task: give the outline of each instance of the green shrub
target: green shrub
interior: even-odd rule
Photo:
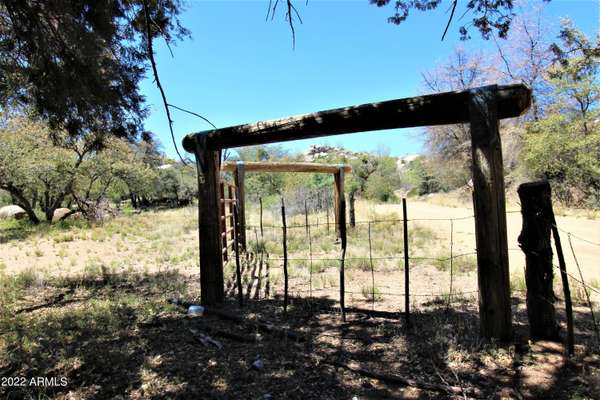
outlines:
[[[383,300],[383,297],[380,290],[376,287],[372,286],[362,286],[361,291],[363,296],[366,300],[371,301],[379,302]]]
[[[526,292],[527,289],[524,275],[520,273],[515,273],[511,275],[510,280],[510,284],[511,292]]]

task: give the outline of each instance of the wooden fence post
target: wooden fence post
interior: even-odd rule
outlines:
[[[259,212],[259,216],[260,222],[259,220],[261,236],[261,240],[263,240],[264,235],[263,222],[263,206],[262,197],[259,197],[259,205],[260,209]]]
[[[518,242],[526,257],[525,279],[527,288],[526,299],[531,339],[548,339],[552,340],[558,338],[558,327],[556,320],[554,303],[555,299],[553,288],[553,275],[551,236],[551,197],[550,184],[546,181],[521,184],[517,190],[521,204],[521,210],[523,223],[521,232],[518,238]]]
[[[289,299],[288,296],[288,265],[287,242],[287,229],[285,209],[285,205],[283,197],[281,199],[282,227],[283,239],[282,237],[283,245],[283,261],[284,283],[284,313],[287,313],[287,308]]]
[[[238,161],[235,169],[234,176],[234,180],[236,188],[236,196],[238,207],[238,222],[239,226],[238,235],[240,244],[243,251],[246,251],[247,242],[246,241],[246,227],[245,204],[245,167],[244,162]]]
[[[349,201],[349,223],[352,228],[356,227],[355,206],[355,191],[351,191],[348,195]]]
[[[201,301],[202,305],[214,305],[224,301],[224,286],[221,232],[221,221],[219,213],[220,163],[220,152],[206,148],[206,137],[202,135],[196,136],[195,151],[198,175],[199,199],[198,203],[200,275]]]
[[[340,204],[343,198],[343,192],[340,188],[340,185],[343,185],[342,178],[341,180],[340,175],[344,173],[339,171],[334,174],[334,214],[335,230],[339,239],[340,235]]]
[[[238,295],[238,303],[241,308],[243,305],[243,300],[242,279],[241,275],[240,254],[240,250],[239,241],[240,241],[238,228],[239,226],[238,222],[239,218],[238,206],[234,202],[232,212],[234,221],[233,225],[234,243],[234,247],[236,267],[236,275]]]
[[[570,356],[574,355],[574,338],[573,315],[572,304],[569,284],[566,270],[566,266],[559,234],[553,210],[551,207],[551,220],[552,232],[559,262],[559,266],[565,300],[565,309],[567,320],[567,352]]]
[[[405,280],[404,284],[405,294],[405,316],[406,328],[409,329],[410,327],[410,301],[409,278],[409,245],[407,211],[406,198],[402,198],[403,218],[403,231],[404,253],[404,276]]]
[[[304,204],[305,222],[305,227],[306,235],[308,236],[309,225],[308,214],[308,208],[307,201],[305,198]]]
[[[339,223],[336,225],[341,243],[340,268],[340,304],[343,321],[346,321],[345,300],[345,261],[347,242],[346,217],[346,206],[344,192],[344,169],[339,167],[339,171],[335,174],[336,186],[336,221]]]
[[[326,212],[326,221],[327,233],[329,234],[330,229],[329,214],[329,198],[327,197],[325,198]]]
[[[479,298],[480,329],[483,337],[507,340],[512,336],[512,330],[506,218],[504,180],[501,144],[498,129],[497,102],[497,85],[470,90],[469,111],[472,145],[472,169],[474,190],[473,195],[477,252]]]

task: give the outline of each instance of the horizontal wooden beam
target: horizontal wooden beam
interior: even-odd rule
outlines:
[[[352,170],[351,166],[343,164],[339,165],[313,163],[291,162],[243,162],[244,167],[246,172],[286,172],[309,173],[337,173],[341,167],[346,172],[351,172]],[[235,171],[237,162],[227,161],[222,164],[221,171],[231,172]]]
[[[206,148],[216,150],[226,148],[272,143],[350,133],[389,129],[453,124],[469,122],[469,106],[470,90],[464,90],[366,104],[335,109],[274,120],[260,122],[189,134],[183,140],[183,145],[186,151],[195,153],[196,136],[201,136]],[[525,84],[514,84],[512,85],[496,86],[497,118],[501,119],[519,116],[530,107],[531,99],[531,91]]]

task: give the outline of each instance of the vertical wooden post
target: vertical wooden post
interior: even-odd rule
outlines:
[[[221,231],[221,223],[219,211],[220,155],[219,151],[206,149],[206,137],[199,134],[196,138],[195,151],[198,175],[199,199],[198,205],[200,274],[201,300],[202,305],[214,305],[222,302],[224,298],[224,288]]]
[[[317,193],[317,208],[316,206],[317,212],[321,210],[322,208],[321,198],[321,194],[320,189]]]
[[[334,173],[334,214],[335,230],[339,239],[340,235],[340,203],[343,198],[343,193],[340,189],[340,185],[343,185],[342,180],[340,177],[343,172],[341,168],[338,172]]]
[[[531,339],[548,339],[552,340],[558,338],[558,327],[556,320],[554,303],[555,299],[553,288],[553,273],[551,239],[551,195],[550,184],[546,181],[521,184],[517,190],[521,204],[522,222],[522,230],[518,238],[518,242],[526,257],[525,279],[527,288],[526,299]]]
[[[239,226],[238,235],[240,244],[243,251],[246,251],[246,227],[245,204],[245,167],[243,162],[238,161],[235,169],[234,176],[234,180],[236,188],[236,193],[238,216],[238,222]]]
[[[356,227],[355,207],[355,191],[351,191],[348,196],[349,198],[349,223],[352,228]]]
[[[233,228],[234,240],[234,245],[236,268],[236,275],[238,295],[238,302],[240,307],[243,307],[243,300],[242,279],[241,275],[240,254],[239,242],[240,242],[238,226],[239,227],[238,221],[239,215],[237,204],[233,204],[232,214],[233,214],[234,223],[232,224]]]
[[[325,198],[326,212],[326,221],[327,233],[329,234],[330,227],[329,218],[329,198],[327,197]]]
[[[404,254],[404,260],[405,300],[405,316],[406,328],[409,329],[410,327],[410,309],[409,307],[410,303],[409,280],[409,252],[407,214],[407,209],[406,200],[405,198],[402,199],[403,215],[403,226]]]
[[[308,237],[309,224],[308,215],[308,209],[307,200],[305,199],[304,203],[305,221],[305,226],[306,236]]]
[[[260,214],[259,217],[260,220],[259,225],[260,223],[261,240],[262,240],[264,236],[263,221],[263,206],[262,197],[259,197]]]
[[[337,227],[341,244],[340,267],[340,304],[343,321],[346,321],[345,300],[345,260],[347,244],[346,219],[345,217],[346,211],[346,206],[344,192],[344,169],[340,167],[338,171],[335,175],[336,187],[336,204],[337,208],[336,219],[338,223]]]
[[[566,266],[559,234],[553,211],[551,208],[551,216],[552,232],[558,257],[562,283],[565,300],[565,309],[567,320],[567,351],[570,356],[574,355],[574,338],[573,315],[572,304],[569,284],[566,270]]]
[[[479,299],[480,329],[482,336],[489,338],[510,339],[512,332],[508,255],[506,223],[505,195],[501,144],[498,127],[496,96],[497,85],[470,90],[469,109],[472,145],[472,169],[474,190],[473,195],[477,252]]]
[[[222,243],[222,256],[224,261],[228,261],[228,249],[227,242],[228,240],[226,234],[226,209],[224,200],[226,197],[225,195],[224,182],[220,182],[219,187],[219,205],[220,219],[219,217],[220,224],[220,228]]]
[[[287,230],[285,210],[285,205],[283,197],[282,196],[281,200],[282,226],[283,240],[283,260],[284,282],[284,312],[287,313],[288,299],[288,262],[287,255],[288,257],[287,250]]]

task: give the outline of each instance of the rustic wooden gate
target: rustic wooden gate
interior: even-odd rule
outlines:
[[[234,205],[237,200],[235,194],[236,193],[235,186],[221,181],[220,186],[220,194],[219,209],[221,233],[222,249],[222,256],[224,262],[228,261],[230,253],[233,253],[235,248],[234,244],[236,236],[234,218]]]

